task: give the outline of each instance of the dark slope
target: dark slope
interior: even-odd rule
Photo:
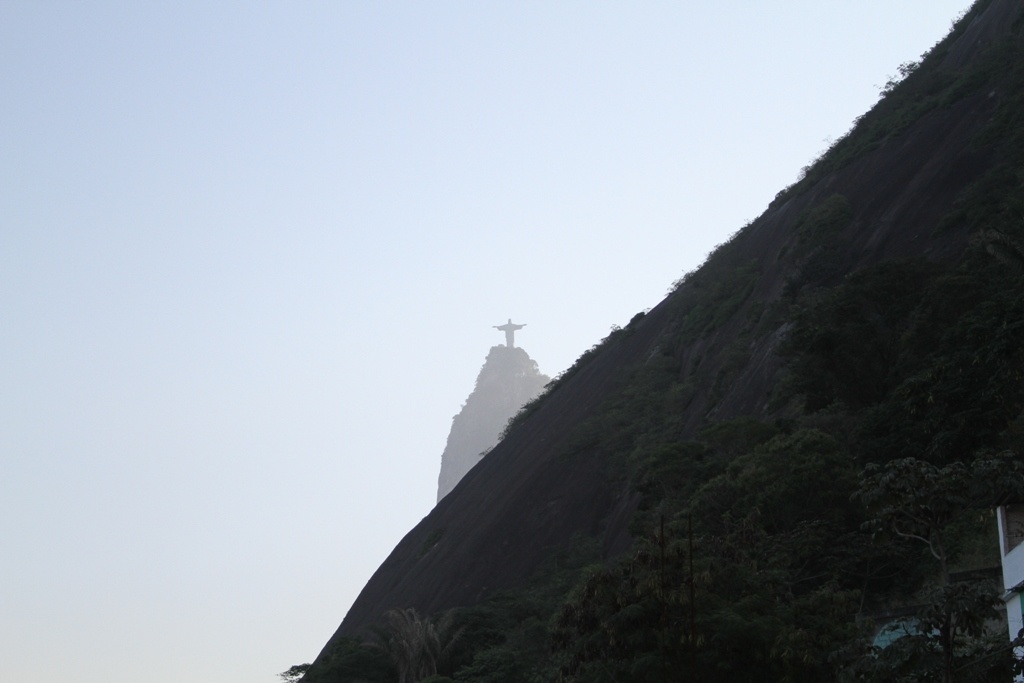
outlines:
[[[713,254],[702,268],[684,279],[668,298],[584,355],[510,431],[505,439],[400,543],[367,584],[332,639],[358,632],[390,608],[412,606],[426,613],[474,603],[502,589],[523,584],[545,560],[579,534],[600,538],[606,557],[621,553],[631,546],[628,523],[636,499],[616,460],[616,450],[628,446],[650,418],[685,440],[712,421],[747,415],[766,419],[786,414],[788,407],[771,401],[783,364],[776,352],[792,323],[778,313],[785,299],[804,289],[834,285],[856,270],[891,259],[922,257],[938,262],[956,261],[970,244],[988,240],[993,250],[1015,250],[1013,239],[975,225],[959,208],[967,200],[982,202],[994,167],[1019,161],[1006,140],[986,132],[993,123],[1019,116],[1020,75],[998,50],[1020,50],[1020,0],[981,1],[940,46],[793,187],[783,190],[766,212]],[[615,411],[623,396],[658,373],[672,378],[660,408],[639,414]]]
[[[554,549],[563,546],[574,533],[603,534],[607,512],[624,502],[621,482],[612,482],[599,459],[580,460],[560,457],[571,449],[572,436],[565,425],[581,423],[620,380],[621,370],[649,351],[655,328],[650,326],[651,333],[631,336],[629,344],[600,353],[601,360],[581,369],[568,387],[555,391],[538,404],[538,408],[489,453],[422,522],[401,541],[351,608],[340,632],[349,632],[375,620],[387,608],[412,605],[424,613],[475,601],[489,590],[519,583]],[[618,552],[628,546],[628,538],[622,525],[607,526],[609,551]],[[382,594],[372,590],[373,583],[383,588]]]

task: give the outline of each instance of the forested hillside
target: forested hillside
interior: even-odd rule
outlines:
[[[485,681],[1007,681],[1013,663],[1000,612],[994,504],[1024,494],[1024,22],[1020,0],[981,0],[920,63],[903,65],[877,105],[758,217],[676,284],[665,300],[588,351],[512,422],[502,442],[404,539],[376,573],[305,677],[306,681]]]

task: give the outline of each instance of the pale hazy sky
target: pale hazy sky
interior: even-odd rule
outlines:
[[[446,434],[504,320],[528,323],[516,339],[552,377],[632,315],[658,303],[675,280],[750,219],[878,98],[878,85],[943,37],[968,0],[724,0],[717,2],[341,2],[74,2],[70,0],[3,0],[0,17],[0,680],[24,682],[273,683],[277,672],[314,658],[370,575],[406,531],[432,508]]]

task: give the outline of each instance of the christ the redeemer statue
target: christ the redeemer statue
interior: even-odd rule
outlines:
[[[499,326],[493,326],[494,328],[505,332],[506,338],[506,345],[510,348],[514,347],[514,335],[515,331],[525,327],[525,324],[513,324],[509,317],[507,324]]]

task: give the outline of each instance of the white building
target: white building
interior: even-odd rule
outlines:
[[[1022,604],[1022,593],[1024,593],[1024,504],[1014,504],[999,507],[997,516],[998,520],[1004,593],[1003,598],[1006,605],[1006,611],[1010,640],[1015,639],[1024,625],[1024,604]]]

